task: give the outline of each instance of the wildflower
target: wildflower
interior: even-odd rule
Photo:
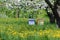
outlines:
[[[55,35],[60,38],[60,34]]]
[[[19,33],[19,36],[23,38],[24,38],[24,34],[23,33]]]
[[[57,36],[55,35],[51,36],[55,38]]]
[[[11,33],[14,35],[15,35],[18,33],[16,32]]]
[[[51,32],[48,30],[43,31],[46,33],[44,34],[49,34]]]
[[[37,32],[39,36],[43,36],[44,35],[43,31],[41,32]]]
[[[60,38],[60,34],[58,33],[56,33],[51,36],[56,37]]]
[[[24,33],[24,37],[28,37],[28,33]]]
[[[40,34],[41,35],[43,35],[42,31]]]

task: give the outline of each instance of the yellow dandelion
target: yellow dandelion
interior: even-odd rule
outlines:
[[[60,31],[56,30],[58,31],[55,32],[60,33]]]
[[[57,35],[55,36],[60,38],[60,34],[55,34]]]
[[[19,36],[23,38],[24,38],[24,34],[23,33],[19,33]]]
[[[59,33],[55,33],[51,36],[55,37],[60,38],[60,34]]]
[[[43,35],[42,31],[40,34],[41,35]]]
[[[43,36],[45,34],[42,32],[37,32],[39,36]]]
[[[56,36],[57,35],[53,35],[51,36],[55,38]]]
[[[28,33],[24,33],[24,37],[28,37]]]
[[[47,34],[49,34],[51,32],[48,30],[43,31]]]
[[[18,33],[16,32],[11,33],[14,35],[15,35]]]

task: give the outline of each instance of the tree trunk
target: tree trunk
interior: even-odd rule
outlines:
[[[60,28],[60,18],[57,11],[57,5],[59,1],[60,0],[56,0],[54,3],[54,6],[51,4],[49,0],[45,0],[45,1],[49,6],[51,9],[56,20],[56,22],[59,28]]]
[[[17,8],[16,11],[16,18],[19,18],[19,8]]]
[[[55,19],[54,15],[50,12],[48,12],[48,7],[46,7],[45,11],[46,11],[48,16],[50,20],[51,25],[52,24],[55,23]]]

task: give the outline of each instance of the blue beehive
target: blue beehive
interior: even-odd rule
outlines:
[[[35,20],[33,19],[29,19],[29,25],[35,25]]]

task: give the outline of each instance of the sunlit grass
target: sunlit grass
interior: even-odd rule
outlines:
[[[28,19],[26,18],[18,18],[20,19],[16,18],[13,18],[9,19],[11,18],[6,19],[2,19],[1,17],[0,24],[0,40],[48,40],[48,39],[52,40],[56,39],[56,40],[60,38],[60,29],[57,29],[55,25],[56,24],[51,24],[47,21],[45,21],[44,25],[29,25],[28,23]]]

